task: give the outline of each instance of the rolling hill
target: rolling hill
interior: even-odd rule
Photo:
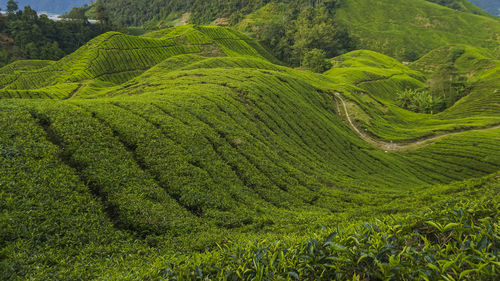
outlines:
[[[332,59],[333,68],[323,74],[285,67],[253,40],[232,28],[186,25],[134,37],[116,32],[103,34],[60,61],[20,61],[0,69],[0,203],[0,271],[4,279],[104,279],[249,280],[294,280],[369,279],[423,277],[437,279],[447,275],[484,279],[497,276],[498,236],[495,231],[498,213],[500,154],[500,111],[498,107],[498,61],[490,51],[462,45],[437,48],[408,67],[383,54],[361,49]],[[396,106],[396,92],[425,87],[438,67],[450,63],[467,77],[472,85],[468,95],[438,114],[414,113]],[[425,206],[434,206],[433,210],[419,214]],[[366,225],[376,216],[384,219]],[[460,253],[466,262],[453,258]],[[459,53],[450,61],[448,53]]]

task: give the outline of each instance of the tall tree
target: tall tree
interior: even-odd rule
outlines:
[[[9,0],[7,4],[7,12],[9,13],[13,13],[18,10],[18,4],[17,2],[13,0]]]
[[[106,27],[112,26],[111,25],[111,20],[109,12],[105,5],[101,2],[103,1],[97,1],[95,5],[97,5],[95,7],[96,19],[100,22],[101,26]]]

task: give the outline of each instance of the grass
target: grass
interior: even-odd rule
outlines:
[[[486,52],[470,50],[455,60],[457,67],[472,73],[474,99],[465,97],[454,106],[436,115],[413,113],[395,106],[395,90],[423,87],[433,71],[422,70],[423,61],[407,67],[393,59],[371,51],[358,51],[333,59],[334,68],[322,75],[273,64],[254,42],[229,28],[185,26],[134,37],[113,33],[99,37],[70,56],[42,68],[14,72],[14,81],[5,79],[0,106],[0,269],[3,279],[21,280],[74,279],[221,279],[290,280],[416,278],[486,278],[498,276],[498,235],[495,223],[498,207],[499,129],[463,132],[408,150],[386,152],[364,141],[352,130],[336,105],[335,92],[341,92],[359,119],[357,125],[379,139],[408,142],[432,134],[498,124],[498,110],[489,102],[499,95],[485,90],[496,86],[496,60]],[[441,64],[439,50],[421,59]],[[446,207],[419,215],[420,208],[430,205]],[[458,207],[468,211],[461,216],[450,217]],[[327,238],[338,225],[341,234]],[[120,69],[137,69],[131,74],[123,74]],[[474,111],[479,105],[490,110],[485,112]],[[476,225],[475,234],[469,228],[471,220]],[[107,54],[93,60],[91,54]],[[468,248],[457,258],[466,243]]]

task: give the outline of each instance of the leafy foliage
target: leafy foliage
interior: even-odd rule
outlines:
[[[110,29],[109,25],[98,25],[89,23],[88,19],[83,15],[76,19],[65,20],[61,21],[52,21],[45,15],[38,16],[36,11],[27,5],[23,10],[17,11],[17,7],[13,6],[11,10],[6,16],[0,14],[0,32],[9,38],[10,42],[9,45],[0,46],[0,52],[2,52],[0,64],[2,65],[17,59],[30,59],[57,60],[74,51],[91,39],[100,34]],[[75,13],[70,13],[71,17],[76,17]]]
[[[500,243],[497,223],[500,205],[497,199],[482,201],[464,201],[454,205],[431,209],[421,213],[398,217],[389,217],[346,230],[338,229],[326,236],[311,239],[302,244],[278,241],[273,243],[266,241],[247,245],[243,247],[236,245],[224,245],[218,253],[204,263],[190,262],[173,263],[165,272],[165,277],[181,280],[223,279],[228,280],[356,280],[436,280],[442,278],[448,280],[486,280],[498,277],[500,265],[498,255]]]
[[[444,106],[443,102],[440,98],[433,95],[429,92],[425,91],[420,91],[412,89],[406,89],[406,90],[397,94],[398,95],[396,99],[397,102],[400,107],[416,112],[424,113],[428,113],[432,114],[441,110]]]
[[[255,19],[250,17],[244,20],[238,25],[238,29],[255,34],[256,38],[265,46],[269,48],[277,58],[289,64],[296,66],[301,64],[306,53],[314,49],[323,50],[328,58],[342,54],[355,48],[355,44],[346,28],[337,23],[334,19],[335,9],[338,7],[337,2],[319,2],[314,6],[306,4],[299,5],[270,3],[256,13]]]
[[[321,73],[331,68],[332,65],[331,62],[326,59],[326,53],[322,50],[317,49],[313,49],[305,54],[304,57],[302,64],[305,67],[315,72]]]
[[[371,0],[345,0],[336,12],[336,21],[340,24],[347,27],[350,35],[358,40],[358,48],[373,50],[402,60],[407,59],[409,54],[413,54],[410,58],[420,57],[434,49],[451,44],[465,44],[476,47],[487,49],[496,53],[495,57],[498,57],[499,47],[497,40],[493,35],[500,33],[500,24],[497,19],[487,16],[479,16],[472,13],[460,12],[425,1],[379,0],[375,6]],[[464,0],[463,3],[471,4]]]

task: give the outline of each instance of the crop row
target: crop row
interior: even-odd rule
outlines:
[[[300,161],[290,160],[294,162],[293,166],[304,172],[311,172],[312,167],[305,163],[324,163],[324,168],[316,168],[314,173],[327,175],[323,180],[330,178],[327,182],[337,182],[342,178],[355,178],[357,182],[363,186],[404,185],[443,182],[460,179],[475,174],[481,175],[492,171],[494,166],[476,168],[470,165],[456,164],[457,161],[465,163],[471,154],[463,152],[454,154],[457,159],[447,159],[435,154],[426,154],[422,149],[415,152],[424,156],[420,164],[403,153],[394,153],[388,154],[378,150],[370,150],[352,135],[344,135],[352,129],[333,121],[338,119],[331,116],[333,109],[323,107],[331,97],[312,88],[298,78],[291,79],[286,75],[273,72],[274,77],[249,69],[232,69],[228,71],[212,69],[209,73],[201,69],[169,74],[170,80],[163,81],[161,87],[157,86],[158,82],[149,81],[154,87],[141,87],[139,82],[133,90],[139,92],[151,92],[151,96],[158,96],[171,102],[175,95],[167,94],[181,91],[180,99],[190,95],[185,90],[186,86],[196,95],[205,92],[220,92],[220,94],[208,96],[218,107],[232,115],[226,105],[225,100],[237,105],[244,116],[232,117],[239,122],[251,120],[244,129],[260,140],[271,132],[288,142],[277,147],[295,147],[299,149],[290,155],[290,159],[306,159]],[[465,169],[463,173],[446,173],[446,166],[456,170]],[[223,88],[228,88],[232,90],[230,99]],[[439,168],[434,170],[429,168],[434,162]],[[251,127],[256,121],[260,125],[255,130]],[[304,117],[307,123],[297,119],[297,115]],[[262,127],[270,127],[270,130],[262,131]],[[335,181],[330,175],[335,170]],[[312,156],[308,160],[301,155]],[[341,134],[350,139],[339,138]],[[244,81],[239,77],[247,77]],[[379,176],[385,172],[385,177]],[[187,105],[181,107],[188,109]]]
[[[57,273],[70,264],[81,262],[90,266],[89,260],[101,257],[111,257],[115,252],[110,245],[127,252],[130,236],[116,230],[103,212],[101,203],[92,195],[73,169],[67,166],[59,156],[64,152],[47,140],[49,136],[27,110],[20,106],[1,104],[0,109],[0,206],[2,212],[0,219],[0,248],[2,252],[2,263],[0,267],[0,277],[5,280],[18,279],[26,279],[32,276],[48,274],[53,278],[62,279]],[[64,277],[72,279],[92,279],[93,273],[89,271],[84,277],[75,271]]]
[[[249,211],[262,204],[248,200],[252,194],[246,187],[238,186],[235,182],[224,185],[219,183],[207,173],[189,152],[164,135],[157,127],[135,114],[116,105],[101,103],[103,104],[90,104],[85,107],[97,118],[112,128],[118,138],[131,148],[137,160],[155,179],[168,193],[172,197],[177,199],[179,203],[196,216],[203,216],[206,220],[214,219],[221,225],[238,225],[246,221],[251,221],[254,214]],[[162,114],[156,117],[161,118]],[[180,129],[178,133],[183,133]]]
[[[17,60],[1,68],[0,69],[0,74],[18,74],[27,71],[31,71],[43,68],[47,66],[51,65],[55,63],[55,61],[43,60]]]
[[[164,233],[174,233],[178,231],[184,231],[186,227],[194,223],[193,217],[173,199],[166,192],[153,178],[141,168],[140,163],[135,162],[133,152],[128,151],[126,146],[114,138],[113,131],[91,116],[92,114],[76,106],[67,104],[63,107],[51,103],[49,104],[41,104],[33,109],[41,124],[46,124],[47,131],[52,137],[53,142],[61,147],[64,151],[63,157],[77,170],[81,178],[93,193],[100,197],[111,220],[115,222],[117,227],[132,230],[139,234]]]
[[[10,98],[31,99],[60,99],[67,98],[79,88],[81,84],[75,83],[60,83],[55,85],[33,90],[0,90],[0,99]]]
[[[241,39],[236,34],[229,29],[227,28],[222,28],[215,26],[198,26],[194,28],[198,30],[201,32],[206,35],[211,39],[213,40],[226,39]]]
[[[166,39],[159,40],[157,39],[147,38],[132,36],[119,33],[112,33],[109,38],[100,44],[99,45],[98,49],[107,49],[112,50],[114,49],[119,50],[142,49],[156,49],[174,46],[175,44],[172,40]]]

